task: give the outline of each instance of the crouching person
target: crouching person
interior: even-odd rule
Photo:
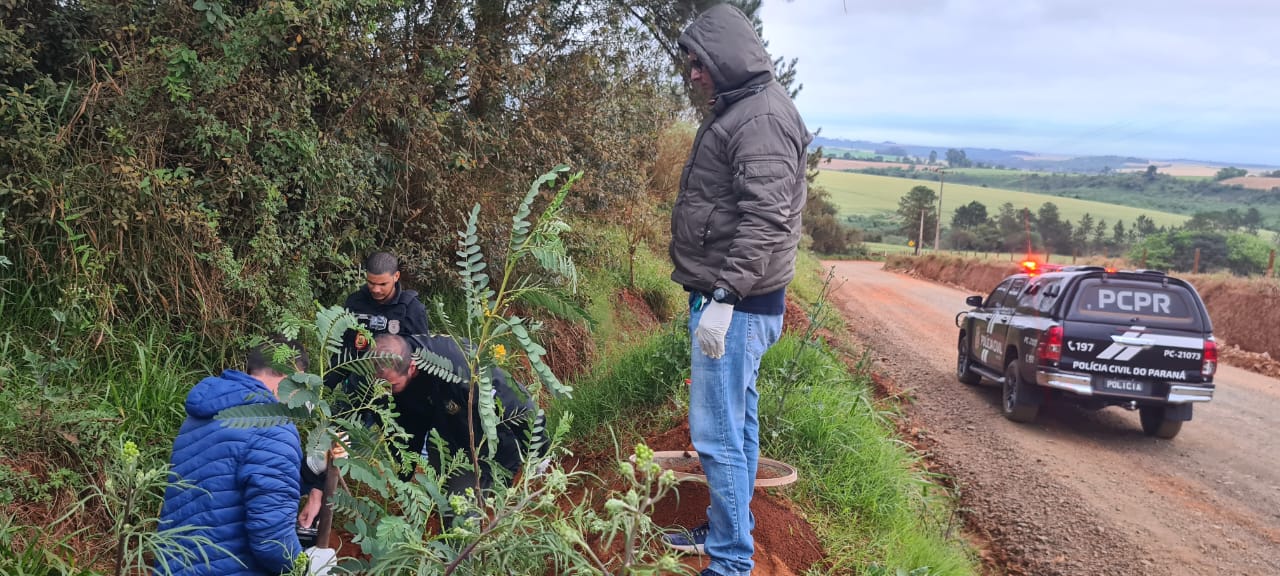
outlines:
[[[209,546],[158,559],[157,573],[188,576],[273,575],[291,571],[294,560],[302,551],[294,526],[298,507],[302,452],[299,434],[293,424],[248,428],[230,428],[214,418],[223,410],[240,405],[277,403],[279,383],[286,377],[271,365],[273,344],[262,344],[248,353],[246,373],[231,369],[202,380],[190,391],[185,402],[187,417],[175,439],[171,462],[171,484],[166,490],[160,521],[160,529],[185,528],[183,539],[207,538]],[[297,352],[295,369],[305,370],[307,363],[303,349],[292,343],[285,343]]]
[[[381,368],[377,375],[390,383],[399,416],[396,422],[412,437],[407,448],[415,453],[423,453],[433,429],[443,438],[448,452],[469,451],[473,431],[481,459],[486,459],[489,450],[482,444],[485,438],[477,404],[471,418],[475,430],[468,428],[468,406],[474,405],[468,399],[471,391],[469,370],[464,352],[452,338],[445,336],[405,336],[382,334],[375,339],[375,352],[397,356],[399,360]],[[473,469],[468,465],[447,479],[445,487],[450,494],[462,494],[469,488],[490,489],[497,478],[511,478],[519,471],[526,458],[538,455],[546,448],[546,439],[532,435],[534,429],[542,429],[538,408],[528,391],[496,367],[491,373],[494,394],[501,411],[497,431],[499,441],[494,461],[505,470],[495,472],[486,461],[481,464],[482,472],[478,483]],[[417,368],[411,357],[420,348],[449,360],[461,381],[453,384]],[[441,456],[432,449],[426,451],[430,465],[440,470]]]

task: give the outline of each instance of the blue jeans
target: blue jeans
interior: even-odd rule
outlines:
[[[689,419],[692,441],[697,451],[710,488],[710,506],[708,510],[710,529],[705,545],[706,552],[711,558],[710,568],[725,576],[748,575],[753,567],[754,545],[752,535],[754,520],[750,510],[759,455],[758,393],[756,386],[761,358],[769,347],[779,339],[784,316],[754,314],[735,311],[725,341],[725,355],[717,360],[707,357],[693,337]],[[691,306],[689,329],[692,336],[703,313]]]

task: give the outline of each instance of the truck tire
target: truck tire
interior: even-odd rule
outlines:
[[[1140,421],[1145,435],[1166,439],[1172,439],[1179,433],[1183,422],[1179,420],[1172,420],[1165,418],[1165,406],[1144,406],[1139,408]]]
[[[1001,399],[1001,407],[1003,415],[1008,419],[1016,422],[1027,423],[1034,421],[1038,414],[1039,406],[1038,391],[1034,389],[1034,385],[1025,382],[1020,375],[1020,364],[1018,360],[1013,360],[1006,366]]]
[[[956,369],[957,377],[960,382],[967,385],[976,385],[981,382],[982,376],[971,369],[970,344],[968,334],[960,338],[958,346],[957,366]]]

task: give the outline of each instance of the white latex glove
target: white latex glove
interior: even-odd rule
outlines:
[[[733,317],[734,306],[711,300],[703,311],[698,324],[694,331],[694,335],[703,353],[713,359],[721,358],[725,351],[725,338]]]
[[[331,570],[337,565],[337,551],[329,548],[321,548],[313,546],[305,550],[310,562],[308,572],[309,576],[327,576],[331,574]]]

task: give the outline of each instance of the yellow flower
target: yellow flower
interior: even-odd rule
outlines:
[[[122,448],[122,456],[125,461],[130,464],[136,462],[140,455],[140,452],[136,444],[132,441],[126,441]]]
[[[504,345],[500,344],[496,344],[491,348],[491,352],[493,357],[496,362],[501,363],[505,360],[507,353]]]

